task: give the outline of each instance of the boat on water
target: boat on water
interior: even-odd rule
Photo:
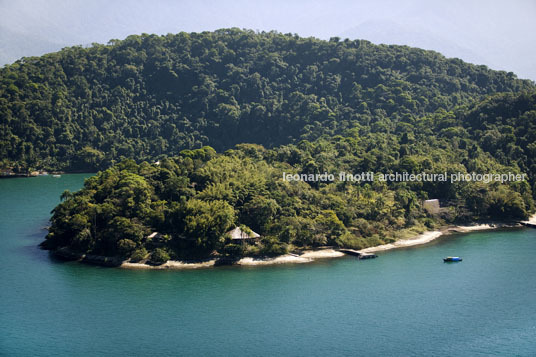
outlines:
[[[443,259],[445,263],[446,262],[461,262],[462,260],[462,258],[460,257],[447,257]]]
[[[52,177],[56,178],[60,178],[62,176],[58,174],[53,174]]]

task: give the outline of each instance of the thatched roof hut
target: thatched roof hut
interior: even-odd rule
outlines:
[[[237,241],[241,241],[254,240],[261,237],[260,236],[259,234],[251,230],[248,231],[250,232],[246,232],[239,227],[237,227],[232,230],[226,233],[231,237],[232,240]]]

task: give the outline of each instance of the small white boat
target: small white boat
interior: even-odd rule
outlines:
[[[62,176],[58,174],[54,174],[54,175],[51,176],[55,178],[59,178]]]

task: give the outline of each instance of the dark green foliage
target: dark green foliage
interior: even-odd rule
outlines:
[[[143,247],[142,248],[135,250],[129,259],[133,262],[139,262],[146,259],[148,255],[148,251]]]
[[[49,249],[68,247],[74,251],[162,263],[169,259],[205,258],[209,256],[278,255],[297,248],[331,245],[358,249],[387,242],[447,223],[476,220],[518,220],[533,212],[536,187],[536,96],[534,83],[517,79],[512,73],[500,72],[446,58],[437,53],[401,46],[377,46],[365,41],[324,41],[273,32],[265,33],[229,29],[210,32],[161,36],[143,35],[88,48],[74,47],[37,58],[26,58],[0,69],[0,167],[24,171],[34,168],[101,172],[87,180],[82,191],[62,194],[62,202],[53,210],[52,225],[43,246]],[[508,183],[450,182],[287,182],[282,174],[337,174],[341,171],[354,174],[363,172],[388,173],[527,173],[529,181]],[[234,244],[225,233],[237,226],[263,235],[256,244]],[[430,216],[422,207],[423,199],[439,198],[443,211]],[[148,239],[152,231],[161,233]]]
[[[164,263],[168,261],[170,259],[170,255],[167,253],[165,249],[160,248],[156,248],[152,254],[151,255],[151,263],[159,265]]]
[[[240,244],[239,244],[230,243],[225,245],[222,251],[223,255],[230,258],[235,259],[242,257],[244,253],[245,247],[244,245]]]
[[[129,239],[121,239],[118,243],[118,251],[121,256],[125,257],[129,257],[132,255],[136,248],[136,243],[133,241]]]
[[[262,241],[262,247],[259,253],[263,256],[277,256],[282,255],[288,253],[288,249],[287,244],[280,242],[277,238],[273,237],[265,237]]]
[[[491,154],[501,163],[507,165],[514,163],[524,172],[531,173],[534,180],[536,171],[536,91],[518,94],[503,94],[492,96],[472,106],[467,110],[460,110],[459,116],[459,125],[465,127],[470,135],[479,145],[485,151]]]
[[[348,129],[356,128],[369,132],[397,132],[403,137],[402,144],[407,145],[414,139],[408,130],[418,118],[441,109],[450,110],[498,92],[515,92],[535,88],[530,82],[517,79],[512,73],[492,71],[483,66],[475,66],[456,59],[448,59],[435,52],[400,46],[374,45],[366,41],[326,41],[273,32],[263,33],[233,29],[224,29],[213,32],[131,36],[122,41],[115,40],[108,45],[94,45],[88,48],[74,47],[40,57],[24,58],[0,70],[0,158],[3,166],[22,171],[33,168],[78,171],[92,171],[105,168],[124,157],[155,161],[164,154],[174,156],[182,150],[210,145],[220,152],[243,142],[258,143],[270,148],[281,144],[296,143],[303,139],[314,140],[323,135],[343,134]],[[482,138],[485,151],[500,146],[506,155],[512,149],[504,147],[511,133],[488,132]],[[442,134],[452,137],[461,134],[447,128]],[[176,187],[181,182],[168,182],[167,186]],[[307,171],[320,168],[309,165]],[[363,168],[374,163],[362,162]],[[192,161],[205,159],[192,157]]]
[[[430,137],[418,130],[418,121],[412,136],[416,139],[408,148],[409,153],[400,157],[401,139],[396,134],[374,133],[344,137],[340,136],[266,150],[258,146],[241,145],[223,154],[216,154],[209,148],[185,151],[177,157],[163,159],[160,165],[137,164],[129,159],[88,179],[80,192],[63,194],[64,201],[55,208],[49,235],[44,245],[51,249],[67,246],[79,252],[121,256],[136,261],[147,259],[159,264],[169,257],[187,259],[221,256],[236,259],[246,254],[269,256],[284,254],[294,247],[314,247],[331,245],[358,249],[374,245],[391,242],[399,238],[459,220],[524,219],[535,206],[529,182],[491,183],[472,182],[438,183],[412,182],[327,182],[314,184],[298,181],[284,181],[283,173],[301,173],[313,165],[336,175],[341,171],[356,173],[367,168],[379,173],[394,170],[434,173],[469,172],[474,169],[490,172],[521,172],[516,165],[506,166],[479,148],[473,139],[467,138],[467,148],[476,147],[474,152],[461,149],[457,141],[441,137]],[[226,232],[237,226],[247,233],[252,228],[263,237],[256,243],[234,244]],[[445,211],[431,217],[422,207],[422,201],[429,198],[439,198]],[[147,238],[148,233],[160,231],[159,238]],[[178,182],[174,189],[167,187],[169,182]],[[442,122],[438,114],[434,121]]]
[[[188,237],[192,237],[196,239],[196,244],[197,248],[208,253],[215,249],[222,236],[231,228],[235,218],[235,213],[232,207],[227,202],[219,200],[214,200],[204,201],[193,198],[187,202],[183,212],[184,218],[184,229],[183,234]]]

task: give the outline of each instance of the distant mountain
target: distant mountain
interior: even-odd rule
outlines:
[[[396,19],[381,19],[365,21],[339,34],[341,38],[366,39],[377,44],[389,44],[404,45],[437,51],[449,58],[459,58],[471,63],[488,65],[491,69],[513,71],[522,78],[536,80],[536,68],[533,64],[534,53],[532,48],[526,45],[534,36],[531,32],[520,38],[513,29],[508,29],[495,36],[491,36],[483,29],[468,24],[463,28],[472,28],[465,34],[458,21],[452,23],[434,13],[428,13],[429,18],[416,18],[412,17]],[[434,21],[439,22],[434,27]]]
[[[469,48],[463,46],[456,43],[438,34],[433,33],[417,24],[410,25],[406,24],[400,24],[394,21],[385,19],[387,20],[380,20],[366,21],[344,32],[340,35],[342,38],[359,39],[366,39],[376,44],[405,45],[436,51],[450,58],[460,58],[468,62],[478,64],[489,63],[489,60],[479,55]]]
[[[13,31],[5,27],[0,25],[0,66],[6,64],[14,62],[22,57],[26,57],[40,55],[51,52],[57,51],[63,47],[61,44],[51,41],[45,37],[30,35]]]

